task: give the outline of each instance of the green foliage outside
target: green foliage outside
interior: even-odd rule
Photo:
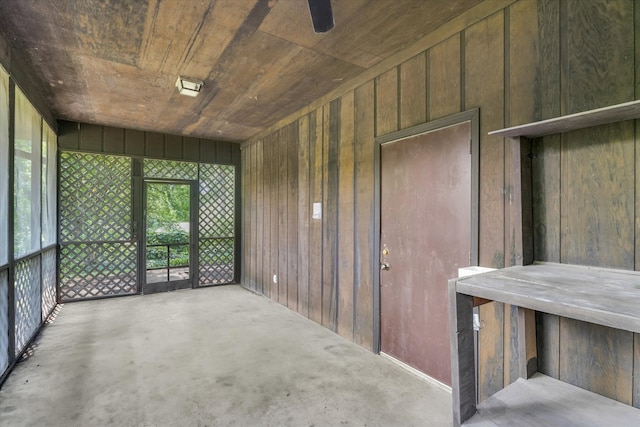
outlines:
[[[147,245],[161,245],[181,243],[185,245],[169,247],[169,266],[173,267],[189,265],[189,233],[185,229],[190,220],[190,189],[189,185],[149,183],[147,187],[147,227],[146,231],[147,237]],[[147,269],[167,267],[167,246],[151,247],[147,246]]]

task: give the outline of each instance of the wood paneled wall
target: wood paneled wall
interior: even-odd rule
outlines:
[[[58,144],[61,149],[87,152],[134,156],[163,159],[180,160],[197,162],[240,165],[240,145],[234,143],[158,133],[65,121],[58,121]]]
[[[499,268],[515,264],[508,218],[513,188],[510,181],[510,142],[486,134],[491,130],[637,99],[640,44],[640,3],[635,0],[523,0],[484,2],[434,32],[364,76],[243,145],[244,286],[272,298],[366,348],[373,349],[376,330],[373,291],[377,262],[374,258],[374,137],[473,108],[480,107],[480,131],[479,259],[482,266]],[[534,144],[533,163],[535,259],[541,260],[640,270],[640,213],[635,195],[640,181],[636,123],[628,122],[543,138]],[[539,370],[556,377],[640,407],[640,379],[629,381],[640,359],[637,336],[542,314],[538,317]],[[480,307],[485,326],[480,333],[480,398],[485,398],[516,379],[515,309],[495,303]],[[311,219],[312,203],[322,202],[323,219]],[[588,367],[589,360],[601,363],[597,370]]]

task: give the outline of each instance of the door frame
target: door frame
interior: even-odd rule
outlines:
[[[466,111],[380,136],[375,138],[374,149],[374,246],[372,253],[372,260],[374,284],[373,290],[374,318],[374,332],[373,343],[374,351],[379,354],[381,350],[381,336],[380,273],[381,205],[381,151],[384,144],[396,142],[461,124],[470,121],[471,131],[471,234],[470,265],[478,265],[479,259],[479,157],[480,125],[479,127],[480,114],[479,107]]]
[[[198,181],[194,180],[167,179],[146,178],[142,180],[142,226],[140,232],[141,237],[140,242],[140,257],[141,261],[140,268],[140,273],[141,280],[140,285],[142,294],[147,294],[170,291],[181,289],[196,288],[198,281],[198,239],[199,235],[198,230]],[[149,184],[164,184],[185,185],[189,186],[190,201],[189,208],[190,208],[189,217],[190,226],[189,231],[189,279],[171,282],[158,282],[150,285],[160,285],[155,289],[151,289],[157,286],[150,287],[146,280],[147,272],[146,264],[147,222],[147,189]]]

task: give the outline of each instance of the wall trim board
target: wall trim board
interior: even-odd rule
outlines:
[[[299,110],[291,114],[258,133],[242,143],[242,147],[251,145],[261,138],[272,133],[278,129],[283,127],[350,91],[354,90],[369,81],[439,43],[460,32],[472,25],[510,6],[519,0],[487,0],[482,2],[440,26],[411,45],[379,63]]]

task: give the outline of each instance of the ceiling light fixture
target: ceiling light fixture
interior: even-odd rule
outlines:
[[[203,85],[203,82],[195,79],[179,76],[176,82],[176,86],[180,94],[195,97],[198,95]]]

